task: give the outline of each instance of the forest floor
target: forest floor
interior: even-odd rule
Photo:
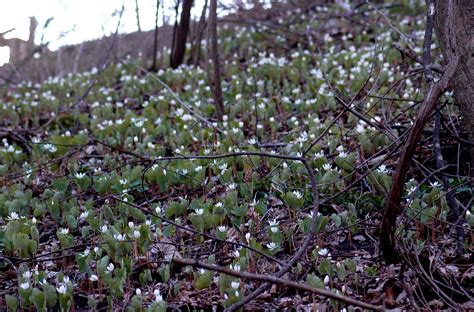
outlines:
[[[146,59],[132,59],[115,62],[103,69],[51,79],[39,84],[25,83],[9,88],[0,105],[0,308],[100,310],[161,311],[168,309],[205,310],[229,308],[245,300],[245,310],[279,309],[353,311],[356,307],[404,310],[439,310],[474,309],[472,239],[474,222],[471,191],[467,174],[468,148],[455,139],[461,136],[458,109],[450,92],[442,96],[442,150],[449,168],[436,168],[433,150],[433,123],[427,125],[406,184],[397,234],[405,262],[388,265],[379,254],[379,226],[393,171],[399,155],[400,143],[408,132],[427,88],[419,61],[424,33],[425,1],[402,1],[394,6],[365,4],[350,10],[336,4],[293,8],[261,21],[219,24],[225,116],[217,121],[206,68],[184,65],[176,69],[164,68],[155,73],[142,70],[150,67]],[[458,253],[459,238],[450,221],[440,172],[444,172],[462,211],[463,251]],[[438,47],[432,44],[433,59],[442,62]],[[261,295],[251,301],[246,298],[261,286]]]

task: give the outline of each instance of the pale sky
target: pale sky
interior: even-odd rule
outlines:
[[[9,33],[6,38],[16,37],[27,40],[29,32],[29,16],[35,16],[39,23],[35,40],[38,45],[41,41],[41,36],[44,36],[43,42],[50,42],[49,49],[56,49],[62,45],[79,43],[87,40],[99,38],[105,35],[109,35],[115,31],[118,20],[118,14],[124,2],[125,7],[119,32],[126,33],[137,31],[137,27],[135,7],[135,0],[0,0],[0,33],[15,28],[13,32]],[[140,22],[142,30],[149,30],[154,28],[156,0],[138,0],[140,11]],[[161,0],[164,4],[167,16],[173,15],[175,0]],[[196,5],[191,15],[200,15],[204,0],[195,0]],[[4,63],[8,49],[0,49],[0,65]],[[42,28],[49,17],[54,17],[47,28]],[[162,25],[162,16],[161,11],[159,20]],[[232,0],[220,1],[230,3]],[[114,11],[118,13],[113,15]]]

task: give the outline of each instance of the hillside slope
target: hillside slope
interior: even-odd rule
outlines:
[[[424,96],[423,68],[407,52],[420,53],[423,40],[425,1],[401,1],[400,5],[380,6],[363,5],[351,12],[338,5],[315,6],[309,11],[295,7],[280,16],[262,21],[225,24],[219,29],[226,116],[221,122],[217,119],[205,68],[182,66],[174,71],[166,67],[155,73],[146,72],[139,66],[146,60],[134,59],[115,62],[99,74],[96,70],[48,80],[41,84],[24,83],[10,89],[0,105],[0,227],[0,307],[21,307],[104,310],[163,311],[167,308],[220,310],[244,299],[262,284],[261,279],[241,278],[234,271],[279,277],[337,294],[337,298],[275,283],[247,305],[245,310],[293,309],[350,311],[362,304],[412,310],[418,305],[427,309],[454,309],[456,304],[467,306],[472,290],[472,198],[467,182],[466,148],[456,144],[448,131],[443,129],[443,150],[450,164],[449,180],[460,204],[465,208],[466,254],[455,258],[456,237],[447,219],[448,208],[433,160],[431,126],[427,127],[406,186],[404,209],[398,232],[408,252],[432,255],[430,267],[410,261],[403,265],[386,265],[379,256],[378,227],[400,145]],[[450,93],[442,98],[447,130],[457,126],[457,107]],[[230,268],[236,276],[214,272],[219,268]],[[193,259],[209,264],[210,268],[194,263],[186,263]],[[442,281],[436,287],[426,276]],[[440,59],[434,44],[433,56]]]

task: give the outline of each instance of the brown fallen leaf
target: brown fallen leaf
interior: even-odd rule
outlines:
[[[165,261],[170,261],[174,258],[178,258],[178,259],[182,258],[171,240],[165,237],[163,237],[160,242],[159,241],[156,245],[157,249],[162,253]]]

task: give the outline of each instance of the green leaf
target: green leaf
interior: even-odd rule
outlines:
[[[323,282],[319,277],[314,274],[309,274],[306,280],[306,282],[309,286],[320,289],[324,289],[325,287]]]
[[[92,310],[96,310],[97,308],[97,303],[96,299],[92,296],[90,296],[92,295],[88,296],[88,307]]]
[[[56,290],[54,286],[50,284],[45,284],[43,287],[43,291],[45,295],[46,303],[46,307],[50,309],[51,309],[56,305],[57,301],[57,294]]]
[[[30,297],[30,301],[34,304],[38,312],[39,311],[46,311],[46,301],[45,294],[37,288],[34,288]]]
[[[65,192],[67,189],[69,185],[69,181],[67,176],[63,176],[65,177],[55,179],[52,184],[57,190],[61,192]]]
[[[38,242],[39,242],[39,232],[35,225],[31,226],[30,230],[31,234],[31,238]]]
[[[327,216],[319,215],[318,214],[316,222],[316,226],[315,230],[316,232],[320,232],[320,231],[324,230],[329,221],[329,218]]]
[[[158,270],[159,273],[161,277],[163,282],[167,283],[170,277],[170,267],[167,263],[166,265],[162,265]]]
[[[132,298],[131,305],[131,311],[135,311],[137,312],[142,311],[142,300],[141,296],[135,296]]]
[[[197,290],[201,290],[209,287],[212,281],[213,273],[212,271],[203,271],[205,272],[201,273],[195,282],[195,287]]]
[[[16,296],[8,295],[5,296],[7,306],[9,311],[14,312],[15,312],[18,310],[19,306],[19,302]]]
[[[338,276],[338,279],[341,281],[345,281],[346,276],[346,274],[347,276],[345,267],[343,263],[340,263],[342,264],[335,266],[337,267],[336,271]]]
[[[326,258],[322,260],[319,265],[318,270],[319,271],[321,275],[331,275],[331,263],[329,259],[327,258]]]

